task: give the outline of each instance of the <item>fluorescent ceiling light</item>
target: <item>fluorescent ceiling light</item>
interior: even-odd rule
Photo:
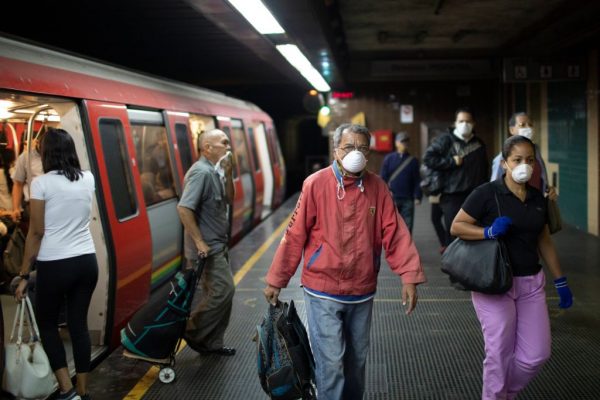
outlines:
[[[246,19],[260,34],[280,34],[285,33],[285,31],[271,13],[260,0],[228,0]]]
[[[34,119],[37,121],[60,122],[60,116],[56,115],[39,115]]]
[[[287,44],[285,45],[277,45],[276,48],[287,60],[291,64],[296,68],[315,89],[321,92],[327,92],[331,90],[331,88],[317,70],[312,65],[310,62],[299,49],[296,45]]]

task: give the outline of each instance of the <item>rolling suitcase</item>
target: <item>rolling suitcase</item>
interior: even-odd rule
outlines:
[[[121,329],[121,343],[125,349],[124,356],[131,358],[140,359],[161,366],[159,377],[162,382],[167,383],[171,382],[175,377],[173,369],[176,353],[185,330],[198,280],[204,265],[204,260],[200,259],[196,268],[182,270],[177,272],[170,282],[154,293],[148,303],[139,310],[131,319],[125,328]]]

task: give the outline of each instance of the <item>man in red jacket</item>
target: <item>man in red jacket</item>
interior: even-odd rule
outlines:
[[[304,288],[311,345],[316,365],[316,382],[319,400],[362,399],[365,388],[365,367],[369,344],[372,311],[382,250],[392,270],[402,278],[402,305],[409,303],[405,314],[411,314],[417,303],[416,285],[426,281],[418,254],[406,225],[399,216],[386,183],[376,175],[365,170],[371,134],[361,125],[344,124],[337,128],[333,138],[335,160],[332,165],[313,174],[304,181],[303,189],[287,229],[275,255],[266,279],[265,296],[270,303],[276,303],[281,289],[285,287],[295,273],[303,255],[302,284]]]

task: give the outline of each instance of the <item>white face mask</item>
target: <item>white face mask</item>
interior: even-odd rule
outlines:
[[[473,124],[466,122],[461,122],[457,124],[454,130],[455,137],[456,136],[462,140],[467,140],[471,138],[472,134]]]
[[[345,170],[351,173],[356,174],[360,172],[366,167],[367,161],[365,155],[361,152],[357,150],[353,150],[346,154],[346,155],[342,160],[342,165]]]
[[[512,170],[507,164],[507,168],[511,171],[511,175],[514,181],[518,183],[525,183],[529,181],[531,177],[533,172],[533,168],[528,164],[524,163],[519,165]]]
[[[523,128],[519,128],[518,131],[518,135],[525,137],[531,140],[533,136],[534,132],[532,128],[530,127],[527,127]]]

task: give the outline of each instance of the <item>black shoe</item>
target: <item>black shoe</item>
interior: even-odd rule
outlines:
[[[225,347],[225,346],[218,348],[199,352],[204,355],[208,355],[213,354],[223,356],[234,356],[236,353],[236,349],[231,347]]]
[[[74,388],[73,388],[68,392],[64,393],[60,393],[56,398],[58,400],[82,400],[82,399],[76,392]]]

